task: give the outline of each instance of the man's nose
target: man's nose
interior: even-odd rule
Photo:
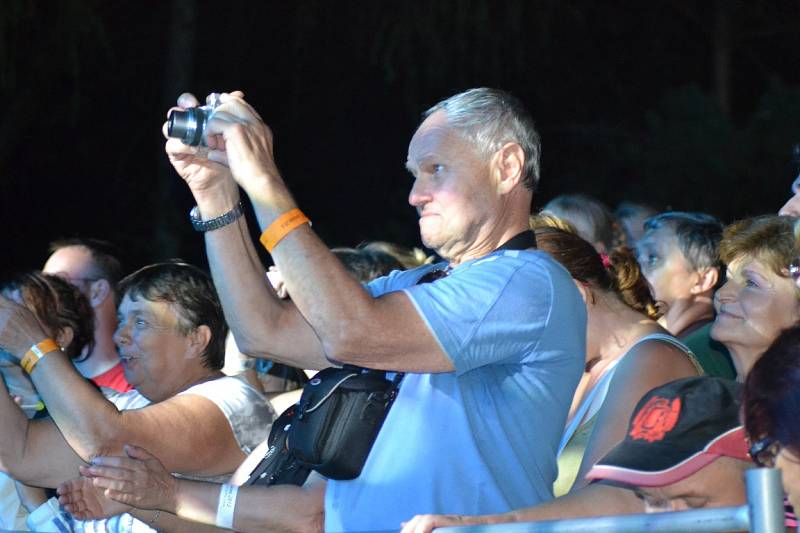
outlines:
[[[784,216],[800,216],[800,193],[795,193],[781,208],[778,213],[779,215]]]
[[[408,199],[409,204],[419,209],[420,208],[430,201],[430,194],[427,187],[423,179],[419,178],[414,180],[414,182],[410,191]]]

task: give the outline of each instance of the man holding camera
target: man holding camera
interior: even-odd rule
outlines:
[[[273,134],[240,93],[222,94],[205,131],[208,150],[199,150],[169,138],[166,148],[173,165],[189,186],[198,204],[192,216],[196,229],[204,231],[210,268],[238,345],[245,352],[307,369],[347,363],[380,370],[406,372],[397,396],[359,477],[351,481],[327,481],[326,487],[247,487],[239,491],[232,525],[237,531],[275,526],[281,514],[272,506],[288,501],[307,510],[302,529],[322,529],[333,531],[392,529],[419,512],[496,512],[549,499],[556,471],[555,453],[574,390],[582,371],[586,321],[584,305],[569,275],[545,254],[533,250],[535,241],[527,230],[533,191],[539,176],[539,138],[527,113],[516,99],[498,90],[474,89],[445,100],[430,110],[410,142],[407,165],[415,179],[408,202],[418,210],[421,239],[447,262],[381,278],[364,287],[352,278],[313,231],[292,197],[273,159]],[[248,194],[263,232],[260,239],[283,274],[292,301],[280,300],[267,284],[240,210],[239,186]],[[191,95],[183,95],[178,104],[184,108],[198,105]],[[214,499],[198,495],[193,501]]]

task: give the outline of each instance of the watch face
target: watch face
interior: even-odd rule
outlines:
[[[207,223],[201,220],[198,206],[194,206],[190,211],[189,216],[193,229],[199,232],[205,232],[208,228]]]

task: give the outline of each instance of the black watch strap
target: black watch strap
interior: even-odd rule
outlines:
[[[190,221],[194,229],[199,232],[205,232],[215,230],[221,228],[234,222],[244,214],[244,207],[242,201],[239,201],[232,209],[212,219],[206,220],[201,220],[198,206],[193,207],[189,214]]]

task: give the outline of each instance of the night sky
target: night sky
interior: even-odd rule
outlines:
[[[659,209],[704,210],[727,220],[776,210],[785,201],[800,160],[792,152],[800,137],[800,1],[641,1],[500,0],[208,2],[194,1],[66,1],[0,0],[0,88],[4,110],[0,128],[0,221],[5,231],[3,271],[41,267],[50,240],[78,235],[109,239],[126,250],[129,268],[174,256],[205,265],[202,236],[192,231],[186,216],[194,201],[167,162],[160,130],[166,111],[180,93],[242,90],[275,132],[277,160],[287,182],[322,238],[331,246],[352,246],[374,238],[418,246],[416,216],[405,200],[412,181],[404,168],[407,145],[422,112],[440,99],[474,86],[498,86],[520,97],[534,116],[543,138],[543,180],[534,201],[537,208],[559,193],[584,191],[614,206],[622,200],[646,202]]]

